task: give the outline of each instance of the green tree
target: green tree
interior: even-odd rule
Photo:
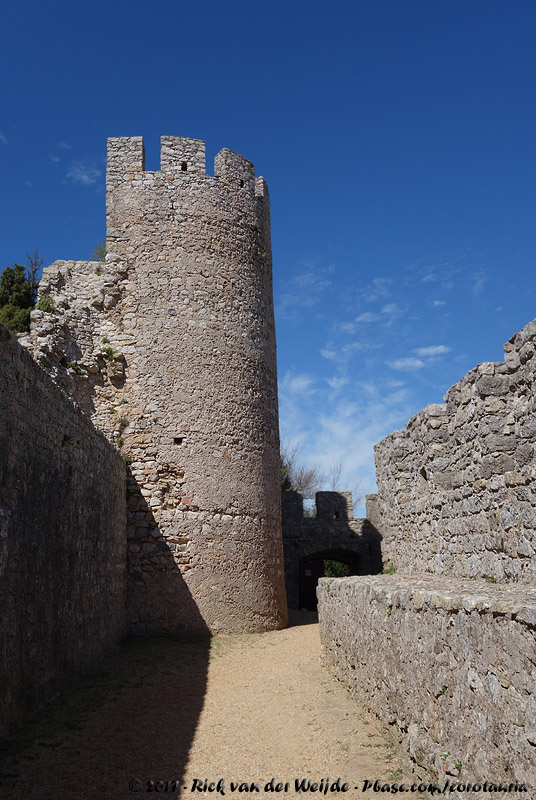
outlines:
[[[352,574],[351,568],[346,564],[336,560],[326,559],[324,562],[324,576],[336,578],[337,577],[346,577]]]
[[[28,268],[16,263],[11,267],[6,267],[0,275],[0,320],[13,334],[29,330],[30,322],[30,312],[35,306],[38,282],[37,274],[43,262],[36,250],[31,256],[27,254],[28,262]]]

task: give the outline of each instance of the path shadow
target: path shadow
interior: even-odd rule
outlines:
[[[4,745],[0,767],[0,795],[15,800],[24,798],[74,800],[132,797],[129,781],[134,781],[134,789],[144,793],[150,790],[150,781],[175,781],[181,786],[190,748],[203,705],[210,641],[205,637],[130,638],[102,662],[101,669],[79,680],[53,704],[16,732],[10,743]]]

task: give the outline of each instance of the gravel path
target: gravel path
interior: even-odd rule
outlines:
[[[211,640],[130,640],[106,661],[101,672],[81,680],[35,721],[24,727],[0,763],[0,796],[16,800],[85,800],[89,798],[126,798],[158,792],[183,797],[220,797],[219,791],[209,792],[209,784],[224,780],[225,798],[244,796],[245,791],[231,790],[231,781],[252,786],[255,798],[296,797],[295,780],[340,779],[351,787],[344,797],[361,796],[364,779],[394,780],[401,774],[393,751],[375,728],[361,718],[358,707],[339,683],[319,663],[319,636],[313,615],[300,614],[292,628],[260,635],[218,636]],[[271,779],[284,785],[279,793],[264,789]]]

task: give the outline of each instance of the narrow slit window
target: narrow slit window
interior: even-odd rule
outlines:
[[[181,171],[187,171],[187,163],[186,161],[182,161],[181,164]]]
[[[244,187],[244,181],[242,178],[240,181],[240,186],[241,188]]]
[[[184,437],[182,436],[178,436],[174,437],[173,441],[175,445],[180,445],[183,443]]]

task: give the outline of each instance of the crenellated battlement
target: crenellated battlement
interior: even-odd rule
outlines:
[[[186,137],[162,136],[161,141],[159,174],[189,179],[193,176],[211,178],[206,172],[205,141]],[[145,172],[145,154],[143,137],[116,137],[108,139],[107,172],[107,188],[109,192],[126,181],[132,181],[135,176]],[[268,195],[266,183],[262,177],[255,177],[255,168],[253,163],[239,154],[227,148],[223,148],[214,158],[214,177],[218,182],[231,184],[239,188],[248,188],[255,196],[267,199]]]
[[[192,173],[206,175],[205,141],[185,137],[161,136],[161,156],[160,161],[162,173],[183,173],[189,177]]]
[[[106,184],[107,191],[111,190],[119,183],[123,182],[128,176],[131,178],[133,173],[145,172],[145,153],[143,137],[116,137],[108,139],[107,148],[107,161]]]

